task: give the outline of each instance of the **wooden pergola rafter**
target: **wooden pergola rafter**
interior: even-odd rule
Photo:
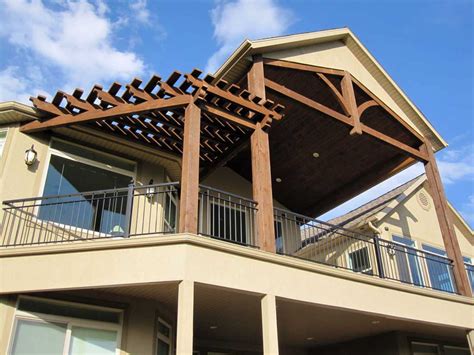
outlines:
[[[391,109],[347,71],[329,68],[320,67],[287,61],[270,59],[263,59],[265,65],[308,72],[314,74],[314,78],[323,81],[340,106],[342,112],[340,112],[274,81],[265,77],[265,87],[268,89],[285,96],[296,102],[310,108],[318,111],[343,123],[351,127],[350,134],[366,134],[383,143],[391,146],[401,151],[406,154],[411,158],[424,162],[428,160],[428,156],[421,148],[424,138],[403,119]],[[393,137],[367,125],[361,119],[366,111],[373,107],[379,107],[392,117],[391,118],[400,124],[403,128],[407,132],[420,143],[417,147],[411,146]],[[357,104],[355,94],[355,87],[361,90],[370,98],[362,103]],[[337,78],[337,80],[331,80],[331,78]]]
[[[44,115],[41,119],[28,123],[21,127],[22,132],[28,133],[74,125],[85,125],[132,140],[180,155],[183,153],[185,122],[185,109],[191,104],[197,105],[200,109],[201,114],[199,159],[205,164],[212,166],[228,155],[234,146],[241,142],[246,141],[258,124],[268,129],[273,120],[281,120],[284,107],[269,100],[264,100],[235,85],[231,85],[224,81],[217,81],[210,75],[200,78],[202,71],[195,69],[189,74],[183,75],[175,70],[166,81],[155,75],[145,84],[138,77],[125,86],[114,82],[106,92],[100,85],[95,85],[86,96],[82,89],[77,89],[71,94],[59,90],[49,103],[44,96],[32,97],[33,105]]]

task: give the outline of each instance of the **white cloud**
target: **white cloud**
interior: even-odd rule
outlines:
[[[214,36],[220,48],[209,58],[206,69],[207,72],[214,72],[228,55],[246,38],[255,39],[280,35],[284,33],[295,19],[291,11],[277,4],[275,0],[247,0],[225,1],[217,1],[216,7],[211,12],[211,16],[214,29]]]
[[[48,94],[38,85],[41,81],[42,74],[39,67],[29,66],[25,70],[21,70],[18,66],[9,66],[0,72],[0,102],[14,100],[20,102],[27,103],[32,93],[46,95]]]
[[[437,162],[442,180],[445,185],[452,184],[463,181],[469,181],[474,183],[474,152],[473,145],[468,145],[457,149],[453,149],[449,148],[437,155]],[[327,220],[344,214],[370,201],[425,172],[423,165],[418,163],[355,197],[318,217],[323,220]],[[468,202],[463,205],[462,214],[470,221],[474,221],[474,196],[470,196]]]
[[[472,194],[468,196],[468,201],[462,205],[460,212],[463,217],[468,222],[470,226],[474,226],[474,194]]]
[[[112,23],[105,15],[109,10],[103,1],[98,1],[96,7],[85,0],[61,2],[54,9],[46,7],[41,0],[32,1],[20,0],[0,0],[2,20],[2,25],[0,29],[0,36],[6,38],[10,44],[27,56],[31,56],[44,66],[57,70],[61,73],[64,86],[69,89],[78,86],[88,89],[93,83],[121,79],[128,79],[143,72],[145,68],[143,61],[133,52],[119,50],[112,45],[113,40]],[[21,91],[18,87],[28,84],[30,93],[33,88],[29,82],[17,84],[17,90]],[[13,73],[11,69],[5,73]],[[15,99],[15,97],[4,99]]]
[[[137,20],[143,24],[150,24],[150,13],[147,7],[147,0],[135,0],[130,4],[130,8],[132,11],[134,16],[132,17]]]

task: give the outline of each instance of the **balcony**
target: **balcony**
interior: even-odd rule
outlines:
[[[179,221],[179,183],[174,183],[159,184],[89,192],[76,194],[49,196],[5,201],[0,244],[3,248],[38,245],[85,242],[98,239],[121,239],[152,235],[163,235],[177,233]],[[358,273],[415,286],[453,293],[457,293],[453,275],[453,261],[445,257],[373,236],[362,234],[282,209],[274,208],[274,218],[276,253]],[[198,234],[247,247],[258,248],[259,243],[256,228],[257,203],[250,199],[210,187],[201,185],[199,190],[198,219]]]

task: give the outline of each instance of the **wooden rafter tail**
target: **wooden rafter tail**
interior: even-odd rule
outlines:
[[[34,107],[50,116],[58,116],[67,114],[71,113],[67,110],[63,108],[58,107],[46,101],[46,97],[39,95],[37,96],[39,97],[30,97],[30,102],[31,100],[34,106]]]
[[[96,109],[96,106],[86,101],[76,97],[77,96],[70,95],[64,92],[61,92],[62,95],[64,99],[66,99],[67,103],[68,103],[66,107],[69,111],[73,111],[74,108],[79,110],[83,112]],[[59,90],[58,93],[60,92]]]
[[[161,81],[161,77],[157,76],[159,75],[154,74],[147,83],[144,88],[144,91],[150,94],[152,94],[155,89],[159,84]]]

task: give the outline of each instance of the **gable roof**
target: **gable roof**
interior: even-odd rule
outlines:
[[[355,227],[364,222],[369,218],[377,213],[382,211],[393,201],[398,199],[403,194],[412,187],[420,185],[424,180],[424,175],[421,175],[399,186],[376,198],[362,205],[351,211],[328,221],[328,223],[347,228]]]
[[[350,229],[365,223],[373,216],[380,212],[385,212],[385,216],[389,213],[410,194],[425,182],[427,178],[425,174],[422,174],[407,182],[370,201],[347,213],[327,221],[327,223]],[[455,217],[472,233],[474,232],[470,226],[453,206],[448,201],[448,204]]]
[[[305,47],[311,45],[330,42],[339,41],[343,42],[351,51],[359,61],[365,65],[372,75],[380,84],[391,95],[398,106],[404,111],[411,122],[407,122],[412,125],[429,139],[435,151],[442,149],[448,145],[422,113],[400,88],[377,61],[348,28],[338,28],[335,29],[269,38],[257,40],[250,40],[246,39],[231,55],[215,73],[216,78],[220,79],[224,79],[230,82],[235,82],[241,78],[249,69],[252,55],[269,53],[288,49]]]

